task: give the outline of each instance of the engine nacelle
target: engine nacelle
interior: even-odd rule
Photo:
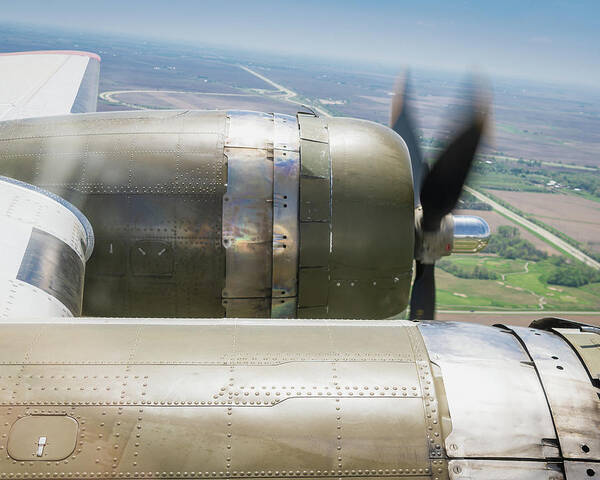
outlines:
[[[596,365],[600,359],[598,330],[548,319],[543,329],[438,322],[314,320],[273,320],[84,319],[42,323],[23,321],[0,324],[0,451],[0,478],[148,479],[356,480],[581,480],[600,476],[600,406]]]
[[[308,113],[294,116],[248,112],[201,111],[147,111],[87,114],[0,123],[0,173],[47,189],[79,207],[95,227],[96,247],[87,268],[83,313],[94,316],[283,317],[387,318],[406,309],[411,277],[414,245],[413,187],[409,155],[403,140],[389,128],[370,122],[344,118],[320,118]]]

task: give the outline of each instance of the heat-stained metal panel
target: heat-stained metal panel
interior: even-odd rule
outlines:
[[[273,195],[273,234],[272,257],[272,287],[271,294],[273,308],[271,312],[272,317],[284,316],[289,317],[294,317],[296,312],[295,304],[297,300],[289,300],[297,297],[298,269],[298,259],[300,242],[298,222],[299,186],[299,176],[300,162],[298,140],[298,124],[295,117],[275,114],[274,120]]]
[[[600,400],[597,389],[592,385],[591,380],[583,364],[568,342],[555,333],[522,327],[511,327],[512,331],[519,337],[534,363],[542,383],[551,410],[563,457],[571,459],[600,461]]]
[[[223,293],[223,298],[240,298],[265,297],[270,295],[272,278],[272,198],[273,162],[267,156],[267,150],[251,149],[225,148],[228,166],[228,176],[227,191],[223,198],[223,245],[226,250],[226,281]]]
[[[511,333],[498,328],[450,322],[442,323],[423,322],[419,324],[431,361],[440,366],[452,421],[452,430],[445,440],[447,455],[452,458],[474,457],[479,458],[530,458],[545,459],[559,456],[551,413],[548,407],[542,386],[526,352]]]

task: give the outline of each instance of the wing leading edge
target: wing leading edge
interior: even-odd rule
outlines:
[[[33,51],[0,54],[0,121],[24,118],[91,112],[96,112],[99,76],[100,57],[93,53],[78,51]]]

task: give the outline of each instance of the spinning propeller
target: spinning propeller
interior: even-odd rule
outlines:
[[[431,167],[423,160],[409,106],[409,97],[408,74],[398,84],[392,101],[390,127],[406,141],[410,155],[413,176],[416,223],[416,242],[415,251],[416,273],[410,300],[410,319],[433,319],[435,311],[435,280],[434,273],[435,261],[441,257],[450,254],[454,224],[451,212],[456,206],[472,164],[485,127],[487,112],[487,102],[482,101],[482,96],[473,89],[465,107],[465,116],[451,141],[438,157]]]

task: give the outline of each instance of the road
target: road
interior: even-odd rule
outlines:
[[[262,80],[275,88],[284,94],[284,100],[289,102],[300,105],[305,105],[302,101],[294,99],[298,97],[298,94],[292,90],[286,87],[275,82],[261,74],[243,65],[238,65],[238,67]],[[321,107],[312,104],[308,106],[320,114],[326,117],[330,117],[332,115]]]
[[[186,94],[216,96],[241,97],[252,96],[251,94],[241,93],[225,93],[203,92],[168,90],[119,90],[115,91],[107,91],[99,94],[100,99],[115,105],[121,105],[136,109],[145,110],[149,108],[137,104],[125,102],[114,97],[121,94],[140,93],[151,93],[149,94],[157,93]]]
[[[537,234],[575,258],[596,269],[600,270],[600,263],[596,261],[578,249],[569,244],[555,235],[530,221],[506,208],[500,204],[484,194],[465,185],[465,190],[480,200],[492,206],[496,211]]]

